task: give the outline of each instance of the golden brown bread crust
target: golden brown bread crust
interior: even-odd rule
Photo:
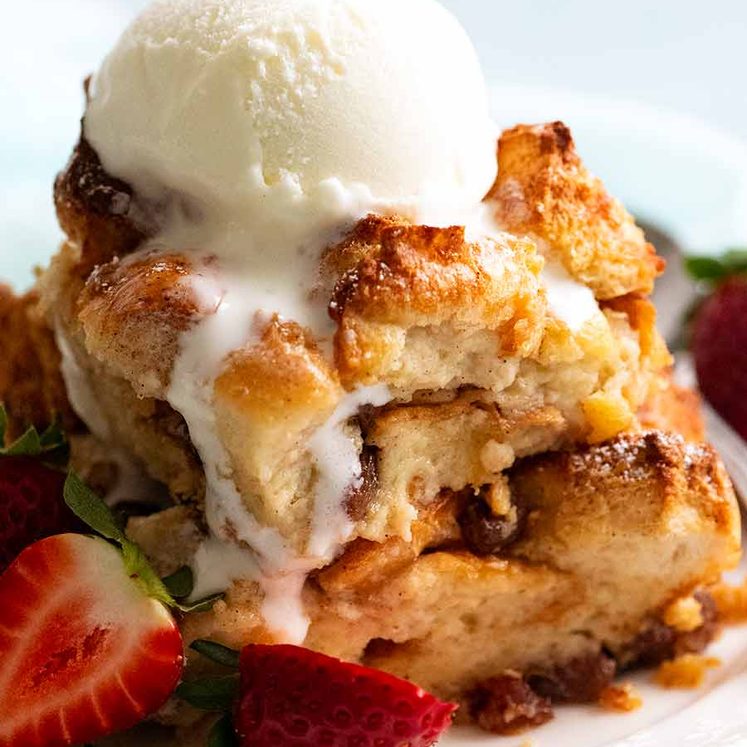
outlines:
[[[188,259],[180,255],[147,255],[121,260],[116,257],[106,264],[97,266],[88,277],[84,287],[76,301],[77,317],[89,351],[105,351],[105,355],[100,355],[101,361],[116,374],[133,382],[140,394],[163,395],[169,383],[173,361],[178,353],[180,335],[207,313],[213,313],[215,308],[203,309],[187,282],[194,270]],[[133,362],[145,363],[145,351],[150,365],[139,368]]]
[[[30,424],[42,429],[59,418],[68,431],[76,431],[81,425],[69,406],[60,370],[60,356],[55,343],[54,337],[38,307],[38,294],[33,291],[22,296],[16,296],[10,287],[0,283],[0,403],[4,403],[9,419],[7,438],[19,436]]]
[[[630,293],[608,300],[601,304],[602,309],[618,312],[625,315],[632,329],[638,333],[640,346],[642,354],[655,360],[659,368],[664,368],[673,361],[664,341],[659,334],[656,327],[657,311],[651,300],[638,293]]]
[[[530,512],[530,530],[546,537],[543,543],[517,544],[513,550],[517,556],[536,562],[552,562],[561,568],[575,564],[574,544],[583,538],[582,544],[588,549],[590,543],[605,548],[618,532],[637,532],[662,522],[662,529],[670,528],[676,542],[678,514],[685,516],[692,510],[699,516],[698,520],[731,542],[731,556],[713,558],[702,570],[704,583],[714,583],[724,566],[735,565],[739,557],[739,516],[735,509],[731,484],[722,464],[712,447],[704,444],[689,444],[679,435],[657,431],[623,435],[610,442],[578,451],[530,457],[512,472],[512,486],[518,499],[526,504]],[[584,497],[583,512],[562,500],[562,490]],[[596,564],[601,560],[599,555],[581,561]]]
[[[600,181],[588,173],[577,154],[570,131],[562,122],[536,126],[520,125],[503,133],[499,143],[499,173],[489,199],[494,201],[499,222],[507,230],[518,235],[529,235],[541,240],[550,254],[558,257],[572,276],[593,289],[598,299],[605,300],[635,292],[649,294],[653,288],[653,281],[663,270],[664,264],[621,204],[607,193]]]
[[[58,220],[67,237],[81,248],[81,273],[85,274],[97,265],[133,251],[142,241],[146,234],[133,218],[133,190],[128,184],[109,175],[103,168],[95,151],[82,135],[66,167],[57,177],[54,188],[54,197]]]
[[[533,243],[506,235],[481,242],[469,242],[462,227],[444,229],[410,225],[399,221],[371,216],[358,224],[342,244],[332,248],[325,257],[325,265],[341,273],[330,302],[331,313],[339,325],[336,337],[336,362],[343,382],[348,386],[372,381],[386,373],[385,362],[391,356],[389,336],[410,328],[482,329],[494,334],[493,356],[527,357],[537,349],[544,329],[546,309],[539,279],[542,262]]]
[[[279,527],[285,536],[305,538],[308,534],[311,514],[313,510],[314,469],[306,450],[307,439],[332,413],[343,392],[336,375],[309,334],[294,322],[281,322],[275,316],[265,328],[257,344],[232,352],[214,387],[214,402],[219,434],[233,465],[233,478],[249,510],[264,524]]]

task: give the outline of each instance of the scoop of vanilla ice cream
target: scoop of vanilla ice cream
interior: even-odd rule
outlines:
[[[315,291],[323,248],[367,213],[394,214],[432,225],[468,224],[497,175],[496,130],[490,117],[485,86],[474,49],[459,23],[434,0],[161,0],[150,6],[128,29],[93,80],[83,131],[107,171],[134,186],[138,207],[156,221],[145,251],[164,249],[189,251],[194,259],[208,259],[185,280],[215,313],[183,332],[166,399],[184,417],[206,474],[205,516],[212,533],[195,560],[197,590],[206,592],[227,587],[231,580],[255,572],[265,592],[264,618],[301,643],[306,625],[300,594],[305,573],[334,557],[355,529],[346,511],[345,492],[362,474],[357,444],[351,441],[342,421],[362,404],[384,405],[392,394],[376,386],[344,394],[328,421],[310,441],[311,454],[319,478],[314,489],[312,535],[300,557],[299,539],[257,524],[232,479],[233,465],[219,434],[213,409],[214,381],[230,353],[252,342],[265,320],[275,313],[304,325],[329,354],[336,325],[329,317],[324,295]],[[288,606],[288,579],[296,581]]]
[[[223,221],[250,219],[255,229],[270,232],[289,219],[289,211],[313,212],[307,203],[338,203],[337,213],[396,212],[417,220],[441,224],[458,221],[460,213],[480,202],[496,174],[496,130],[489,115],[486,91],[477,56],[466,34],[454,17],[434,0],[162,0],[153,4],[128,28],[94,79],[84,125],[85,134],[109,172],[130,182],[141,196],[158,198],[169,192],[182,196],[196,213],[219,215]]]

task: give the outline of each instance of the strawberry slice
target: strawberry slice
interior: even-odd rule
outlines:
[[[183,666],[183,650],[180,632],[164,604],[146,594],[137,576],[128,571],[121,551],[105,540],[67,533],[42,540],[24,550],[0,579],[0,747],[60,747],[92,741],[132,726],[163,705],[179,682]]]
[[[242,651],[240,662],[240,697],[235,716],[235,727],[242,747],[307,747],[312,744],[330,747],[430,747],[450,725],[457,705],[444,702],[411,683],[380,671],[353,664],[292,645],[249,645]]]

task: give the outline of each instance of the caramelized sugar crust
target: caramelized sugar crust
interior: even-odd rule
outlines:
[[[99,264],[134,251],[146,236],[146,232],[133,217],[133,190],[128,184],[109,175],[103,167],[97,154],[82,135],[66,167],[58,176],[54,186],[54,198],[59,224],[69,239],[81,248],[81,275]]]
[[[588,172],[579,158],[569,129],[561,121],[537,126],[520,125],[503,133],[498,148],[499,175],[490,195],[495,201],[500,222],[512,233],[532,235],[543,242],[551,254],[559,258],[571,276],[594,289],[597,299],[605,300],[635,292],[647,294],[652,291],[655,278],[663,271],[665,264],[619,201],[609,195],[600,181]]]
[[[540,288],[539,274],[543,263],[533,242],[506,235],[469,242],[462,227],[441,229],[410,225],[398,220],[370,217],[359,223],[341,245],[332,248],[325,257],[325,269],[338,274],[329,309],[339,326],[336,342],[336,363],[342,379],[347,386],[387,379],[398,385],[397,371],[410,350],[418,343],[413,337],[420,331],[448,334],[452,346],[479,330],[493,339],[490,354],[494,357],[526,357],[535,353],[540,344],[547,314],[546,300]]]

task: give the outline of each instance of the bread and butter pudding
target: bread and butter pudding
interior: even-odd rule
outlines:
[[[211,610],[181,616],[184,640],[207,639],[238,649],[252,643],[294,644],[398,675],[461,705],[460,718],[505,733],[549,719],[551,702],[597,701],[618,671],[702,650],[718,628],[707,589],[740,557],[739,511],[718,455],[704,443],[696,397],[675,387],[648,295],[664,265],[630,216],[581,163],[568,128],[560,122],[495,130],[475,52],[456,21],[433,0],[168,0],[153,4],[130,27],[89,84],[80,140],[55,186],[55,203],[66,240],[29,299],[3,299],[7,324],[19,341],[0,368],[0,392],[13,420],[43,423],[61,410],[71,425],[74,465],[88,475],[108,461],[135,465],[168,490],[173,506],[130,520],[127,530],[163,576],[187,564],[195,575],[194,598],[225,591]],[[166,707],[158,718],[192,734],[198,717],[189,709]],[[36,391],[20,373],[29,356],[49,363]]]

